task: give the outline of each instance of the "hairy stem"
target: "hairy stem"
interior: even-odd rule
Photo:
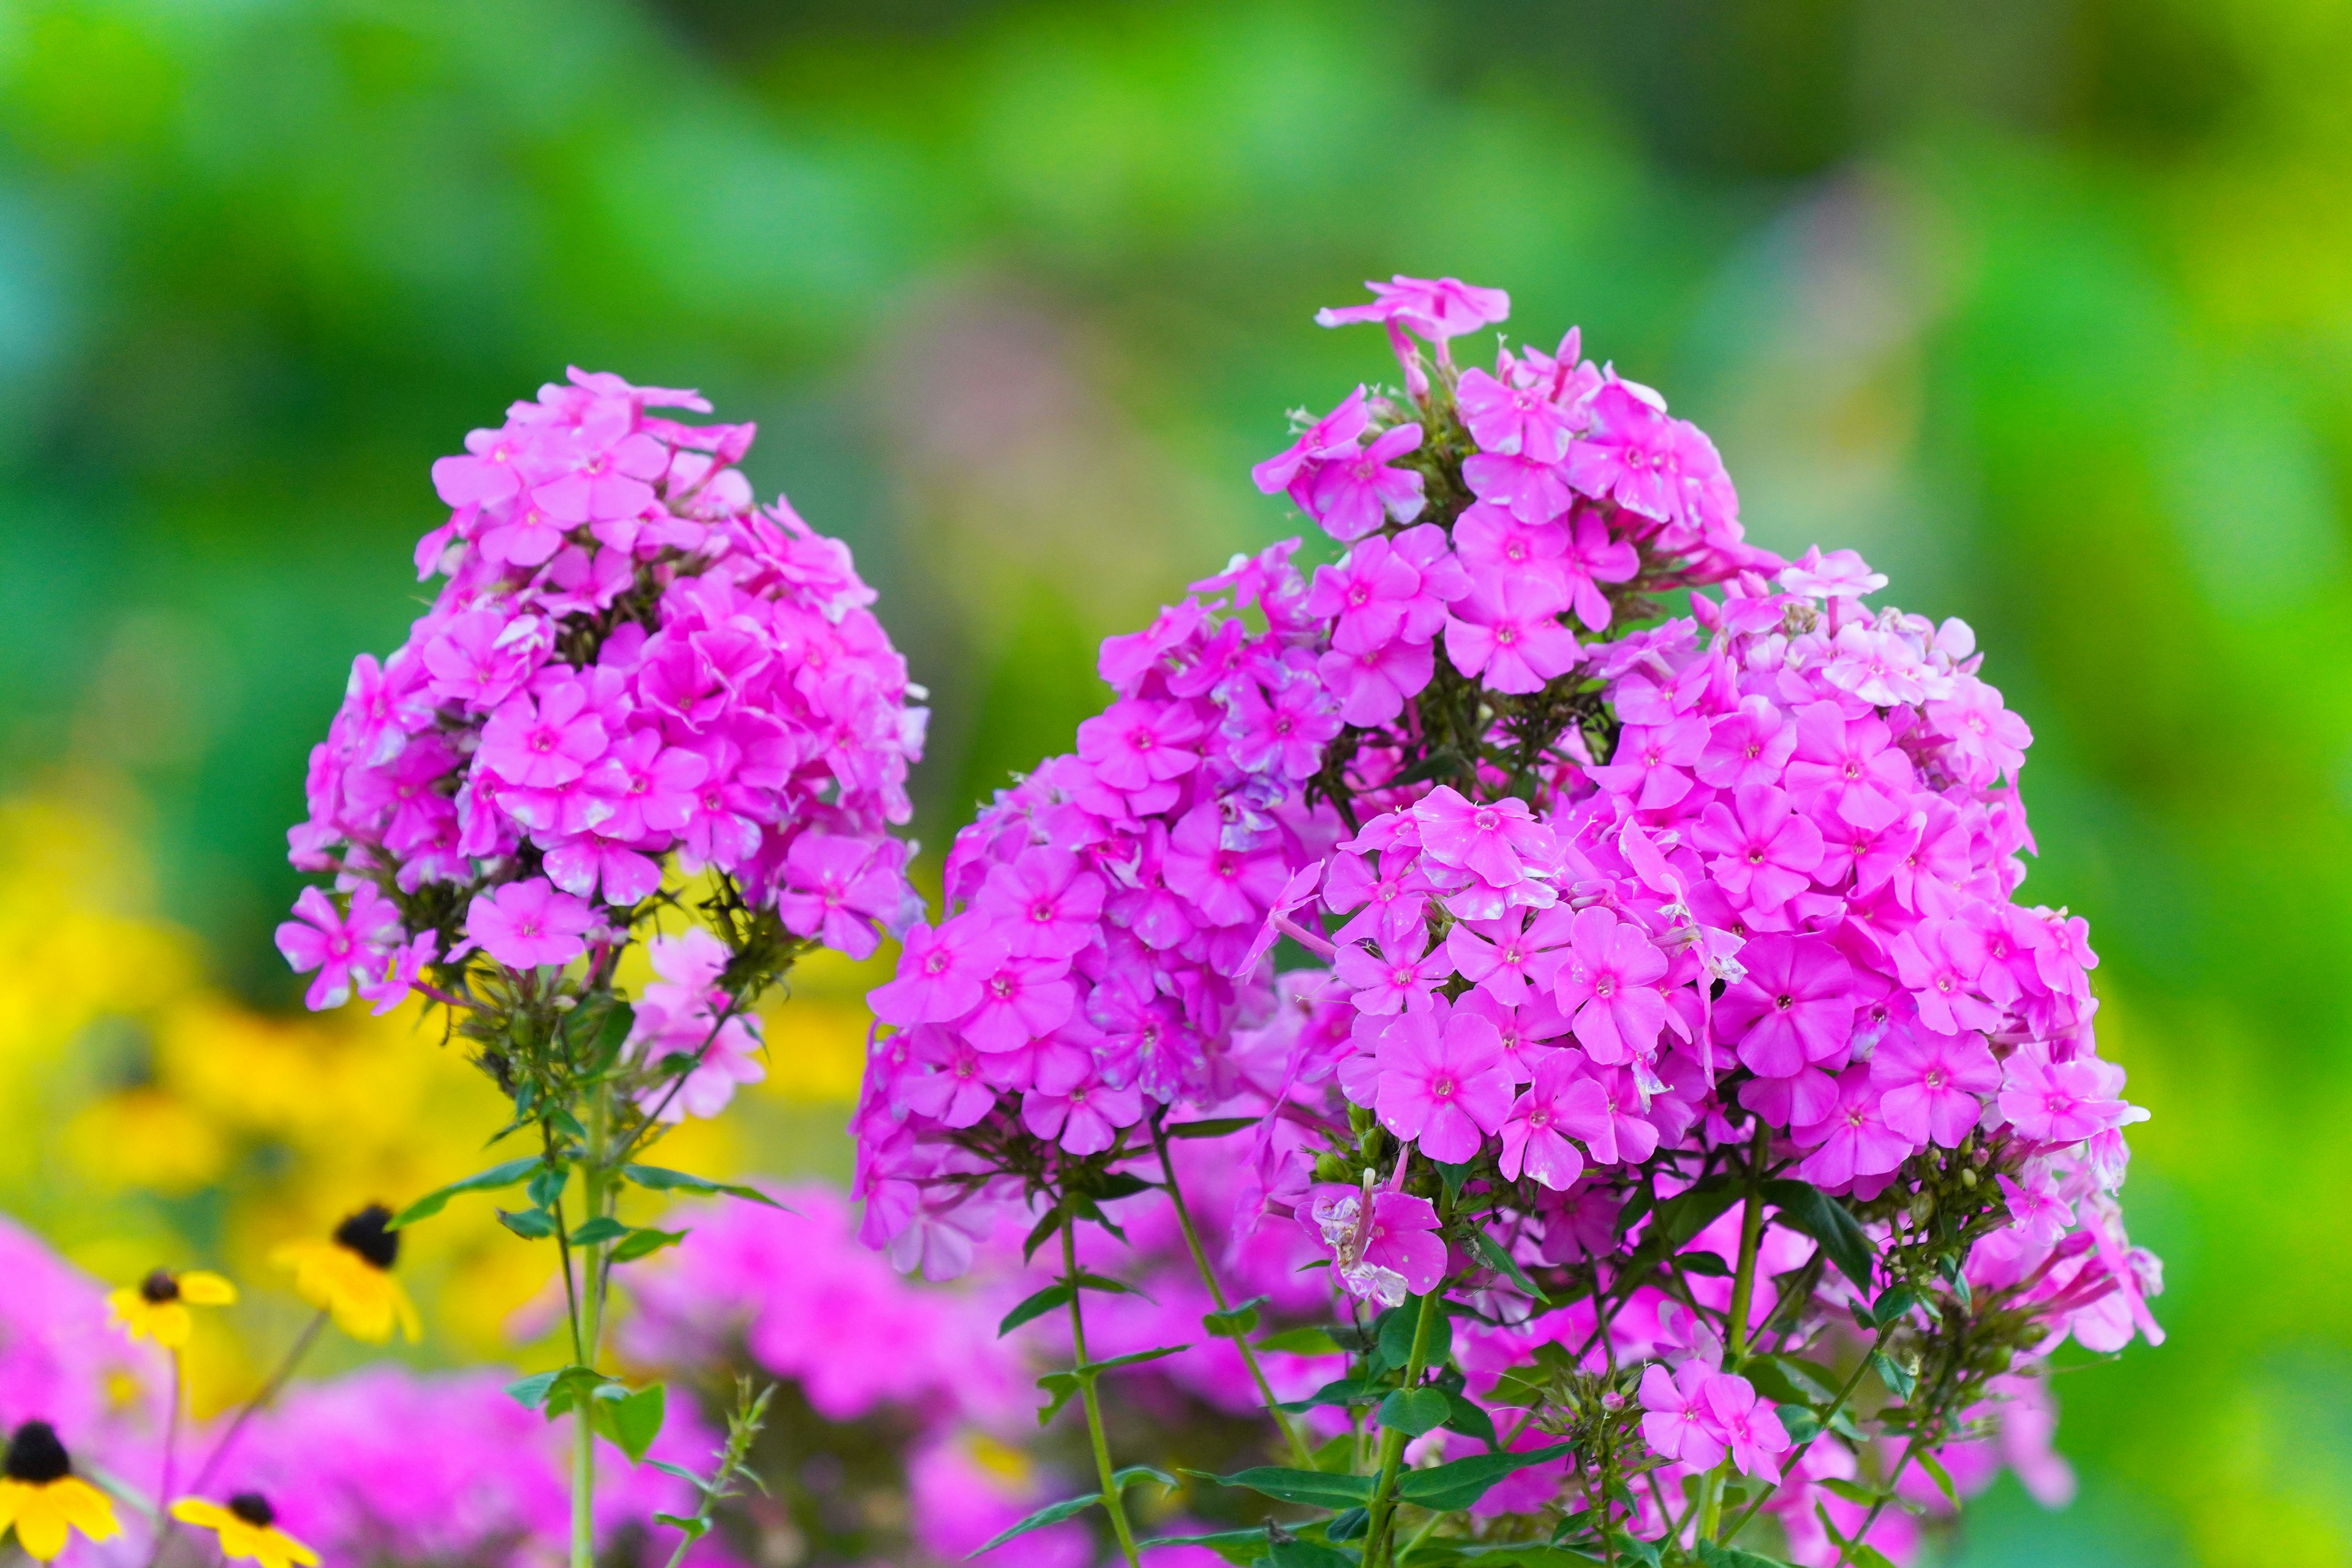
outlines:
[[[1365,1553],[1366,1568],[1377,1568],[1387,1560],[1394,1508],[1393,1495],[1407,1435],[1398,1428],[1383,1428],[1380,1451],[1381,1464],[1374,1492],[1368,1508],[1369,1516]],[[1427,1350],[1443,1294],[1442,1286],[1420,1298],[1413,1339],[1401,1387],[1408,1391],[1417,1386],[1426,1367]]]
[[[1108,1515],[1123,1557],[1131,1568],[1139,1568],[1139,1555],[1112,1466],[1095,1379],[1086,1371],[1089,1359],[1085,1341],[1078,1266],[1076,1256],[1074,1217],[1065,1212],[1062,1229],[1064,1278],[1070,1289],[1068,1303],[1079,1387],[1106,1510]]]
[[[1150,1122],[1151,1135],[1163,1170],[1165,1186],[1198,1272],[1219,1313],[1229,1311],[1229,1303],[1209,1261],[1173,1169],[1161,1121],[1156,1116]],[[1297,1427],[1276,1405],[1276,1396],[1245,1335],[1236,1334],[1231,1337],[1272,1419],[1278,1427],[1297,1468],[1313,1468],[1312,1454]]]

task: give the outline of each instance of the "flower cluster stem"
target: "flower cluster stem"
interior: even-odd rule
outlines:
[[[594,1436],[592,1402],[584,1397],[576,1405],[572,1455],[571,1568],[594,1568],[593,1486],[594,1482]],[[583,1223],[603,1215],[610,1205],[609,1142],[612,1114],[612,1092],[608,1083],[600,1082],[590,1098],[586,1121],[587,1144],[582,1163]],[[601,1246],[592,1245],[581,1248],[581,1283],[575,1300],[574,1341],[583,1364],[593,1370],[601,1347],[606,1279],[601,1264]]]
[[[1394,1494],[1407,1434],[1393,1427],[1382,1431],[1378,1477],[1370,1504],[1365,1554],[1366,1568],[1380,1568],[1390,1560],[1389,1550],[1394,1510]],[[1443,1296],[1442,1288],[1419,1298],[1415,1330],[1401,1388],[1408,1391],[1417,1386],[1426,1367],[1427,1352]]]
[[[1066,1212],[1061,1228],[1065,1279],[1071,1289],[1068,1302],[1078,1384],[1106,1509],[1124,1560],[1132,1568],[1139,1568],[1139,1553],[1111,1461],[1094,1376],[1087,1372],[1089,1359],[1085,1339],[1075,1239],[1075,1219]]]

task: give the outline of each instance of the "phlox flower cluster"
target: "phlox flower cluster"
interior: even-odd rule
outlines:
[[[687,425],[653,410],[709,411],[698,395],[575,371],[434,466],[434,482],[451,516],[418,542],[418,576],[446,580],[398,651],[355,660],[344,701],[310,764],[307,819],[289,836],[298,868],[333,874],[341,900],[307,889],[278,939],[290,963],[312,974],[309,1005],[331,1007],[356,991],[383,1009],[401,1000],[425,964],[457,963],[477,951],[516,973],[562,964],[613,945],[662,887],[665,864],[733,879],[751,909],[772,911],[793,935],[863,957],[909,908],[902,844],[886,830],[908,819],[907,769],[919,752],[925,716],[843,544],[814,532],[784,501],[758,507],[737,464],[753,439],[751,425]]]
[[[857,1121],[866,1237],[904,1266],[955,1272],[1000,1207],[1071,1216],[1110,1171],[1150,1173],[1171,1119],[1235,1117],[1251,1124],[1229,1200],[1237,1234],[1286,1216],[1319,1247],[1349,1312],[1445,1311],[1474,1320],[1454,1357],[1470,1394],[1528,1408],[1522,1447],[1563,1441],[1577,1452],[1514,1477],[1480,1507],[1561,1518],[1598,1507],[1645,1539],[1690,1538],[1725,1523],[1706,1497],[1729,1474],[1756,1479],[1798,1562],[1836,1561],[1850,1530],[1900,1555],[1913,1528],[1887,1499],[1925,1504],[1915,1454],[1973,1487],[2006,1459],[2046,1497],[2064,1492],[2037,1361],[2069,1336],[2098,1351],[2162,1335],[2147,1306],[2161,1272],[2122,1230],[2124,1074],[2097,1053],[2086,922],[2018,898],[2032,841],[2017,781],[2032,735],[1985,679],[1970,629],[1867,604],[1886,582],[1850,551],[1783,561],[1743,540],[1734,490],[1711,444],[1651,390],[1582,359],[1573,331],[1552,353],[1500,346],[1491,369],[1456,365],[1450,341],[1504,317],[1499,291],[1401,278],[1323,321],[1384,324],[1404,375],[1402,393],[1359,387],[1255,472],[1345,549],[1301,584],[1288,544],[1241,560],[1144,632],[1104,646],[1113,704],[958,837],[940,925],[918,928],[887,985]],[[1879,1369],[1863,1399],[1805,1387],[1785,1364],[1807,1355]],[[1874,1398],[1890,1423],[1879,1436],[1819,1437]],[[1622,1506],[1608,1477],[1657,1476]],[[1390,1550],[1376,1505],[1369,1557]]]

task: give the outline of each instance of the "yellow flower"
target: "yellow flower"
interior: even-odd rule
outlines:
[[[247,1492],[232,1496],[225,1508],[200,1498],[184,1498],[173,1503],[170,1511],[174,1520],[216,1531],[222,1554],[228,1559],[252,1558],[268,1568],[317,1567],[320,1560],[312,1549],[275,1526],[275,1511],[261,1494]]]
[[[133,1340],[145,1337],[172,1351],[178,1352],[187,1345],[194,1326],[188,1305],[226,1306],[236,1300],[236,1289],[225,1277],[206,1271],[192,1270],[177,1275],[158,1268],[138,1285],[112,1290],[106,1299],[109,1321],[124,1328]]]
[[[108,1540],[121,1530],[108,1497],[72,1473],[69,1457],[48,1423],[36,1420],[19,1426],[8,1442],[4,1464],[0,1464],[0,1532],[14,1525],[20,1548],[30,1556],[44,1563],[55,1560],[64,1549],[73,1530],[94,1542]]]
[[[375,1344],[389,1341],[396,1325],[412,1343],[422,1336],[417,1312],[401,1284],[390,1272],[398,1254],[399,1234],[387,1228],[392,1212],[382,1205],[372,1205],[341,1222],[330,1241],[298,1241],[282,1245],[272,1254],[272,1261],[295,1272],[295,1291],[310,1304],[331,1313],[338,1326],[356,1339]]]

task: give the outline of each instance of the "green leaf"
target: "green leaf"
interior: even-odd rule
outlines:
[[[1734,1272],[1732,1267],[1714,1254],[1703,1251],[1690,1251],[1675,1255],[1674,1263],[1684,1274],[1712,1278],[1730,1278]]]
[[[608,1066],[618,1058],[619,1053],[634,1026],[635,1015],[633,1005],[616,1000],[604,1013],[595,1032],[592,1047],[592,1060],[599,1068]]]
[[[668,1169],[638,1164],[625,1164],[617,1173],[624,1179],[650,1191],[679,1191],[703,1194],[730,1195],[781,1209],[786,1207],[759,1189],[743,1184],[721,1183]]]
[[[1451,1511],[1470,1507],[1497,1482],[1518,1470],[1569,1454],[1571,1445],[1560,1444],[1533,1450],[1492,1453],[1405,1473],[1399,1480],[1395,1495],[1401,1500],[1437,1512]]]
[[[1921,1304],[1921,1297],[1907,1286],[1897,1286],[1881,1294],[1872,1305],[1871,1314],[1874,1323],[1882,1326],[1893,1324],[1913,1309]]]
[[[1504,1247],[1481,1228],[1471,1233],[1473,1249],[1493,1268],[1511,1280],[1514,1285],[1540,1303],[1548,1303],[1549,1298],[1527,1275]]]
[[[1788,1568],[1784,1563],[1733,1546],[1727,1546],[1711,1542],[1700,1542],[1697,1548],[1700,1561],[1707,1568]]]
[[[611,1260],[615,1263],[625,1263],[637,1260],[681,1242],[689,1234],[688,1230],[667,1231],[650,1227],[639,1227],[633,1230],[611,1253]]]
[[[1726,1175],[1712,1176],[1657,1205],[1652,1233],[1663,1235],[1668,1242],[1665,1252],[1676,1252],[1741,1197],[1740,1188]]]
[[[1431,1161],[1439,1174],[1449,1200],[1457,1198],[1473,1168],[1473,1162],[1453,1163]]]
[[[1304,1354],[1332,1354],[1340,1352],[1340,1348],[1326,1329],[1318,1327],[1301,1327],[1277,1331],[1255,1342],[1259,1351]]]
[[[1778,1404],[1809,1405],[1834,1397],[1835,1385],[1826,1369],[1789,1356],[1775,1354],[1749,1355],[1738,1364],[1737,1371],[1748,1378],[1759,1394]]]
[[[1048,1373],[1038,1379],[1038,1385],[1052,1396],[1037,1416],[1041,1426],[1046,1425],[1079,1391],[1083,1384],[1097,1380],[1102,1373],[1117,1368],[1144,1363],[1183,1352],[1192,1347],[1183,1345],[1160,1348],[1085,1363],[1068,1370]]]
[[[1379,1406],[1378,1418],[1381,1426],[1418,1436],[1445,1423],[1452,1410],[1443,1390],[1425,1386],[1412,1389],[1399,1389],[1388,1394]]]
[[[1872,1352],[1869,1363],[1885,1386],[1900,1400],[1908,1401],[1916,1385],[1916,1377],[1881,1352]]]
[[[1026,1533],[1069,1520],[1101,1502],[1104,1495],[1098,1491],[1050,1504],[1030,1514],[967,1554],[967,1559],[979,1557]]]
[[[1931,1478],[1948,1502],[1956,1509],[1961,1505],[1955,1485],[1948,1470],[1935,1456],[1926,1448],[1922,1447],[1915,1451],[1913,1458]]]
[[[1804,1443],[1818,1436],[1823,1427],[1815,1411],[1809,1404],[1783,1403],[1778,1405],[1777,1412],[1786,1432],[1792,1443]]]
[[[665,1387],[657,1384],[616,1398],[598,1398],[592,1406],[592,1422],[596,1430],[629,1456],[633,1463],[644,1460],[646,1452],[661,1430],[666,1414]]]
[[[1256,1125],[1263,1119],[1253,1117],[1234,1117],[1202,1120],[1169,1124],[1162,1130],[1167,1137],[1179,1139],[1207,1139],[1221,1138]]]
[[[1483,1407],[1468,1399],[1457,1390],[1447,1387],[1444,1391],[1450,1413],[1444,1425],[1448,1428],[1484,1442],[1490,1449],[1498,1447],[1498,1436],[1492,1417]]]
[[[1024,1264],[1031,1260],[1035,1253],[1060,1227],[1063,1222],[1062,1209],[1058,1204],[1048,1209],[1033,1228],[1024,1240],[1023,1249],[1023,1257]]]
[[[1810,1184],[1785,1178],[1768,1181],[1762,1184],[1763,1195],[1778,1208],[1781,1221],[1818,1242],[1828,1258],[1858,1289],[1867,1293],[1872,1288],[1872,1248],[1867,1234],[1847,1208]]]
[[[1376,1392],[1366,1380],[1351,1377],[1329,1381],[1311,1394],[1298,1400],[1282,1402],[1276,1407],[1289,1414],[1301,1414],[1322,1405],[1347,1405],[1371,1402]]]
[[[699,1539],[710,1528],[709,1521],[697,1517],[683,1516],[664,1512],[656,1512],[652,1517],[656,1523],[667,1525],[683,1532],[688,1543]]]
[[[628,1234],[630,1227],[609,1215],[598,1215],[585,1222],[572,1233],[570,1239],[574,1246],[592,1247],[615,1240]]]
[[[1139,1549],[1185,1546],[1202,1548],[1213,1552],[1225,1562],[1244,1568],[1259,1561],[1266,1551],[1268,1537],[1264,1526],[1251,1529],[1223,1531],[1205,1535],[1180,1537],[1156,1537],[1138,1542]]]
[[[540,1410],[551,1420],[566,1413],[606,1385],[615,1383],[614,1379],[585,1366],[573,1364],[521,1379],[506,1386],[506,1392],[526,1408]]]
[[[1820,1484],[1846,1500],[1860,1506],[1867,1507],[1878,1501],[1880,1494],[1869,1487],[1849,1479],[1832,1478],[1822,1480]]]
[[[1410,1302],[1405,1306],[1383,1311],[1378,1322],[1376,1342],[1381,1361],[1390,1368],[1402,1368],[1410,1364],[1411,1348],[1417,1328],[1418,1304]],[[1442,1365],[1450,1354],[1451,1334],[1450,1321],[1441,1312],[1433,1320],[1426,1350],[1425,1365]]]
[[[558,1166],[538,1171],[530,1177],[526,1186],[526,1195],[533,1207],[552,1208],[558,1204],[569,1183],[568,1168]]]
[[[1370,1476],[1334,1474],[1273,1467],[1255,1467],[1226,1477],[1191,1469],[1183,1473],[1225,1487],[1250,1490],[1281,1500],[1334,1509],[1370,1502],[1375,1479]]]
[[[467,1192],[495,1190],[518,1184],[543,1163],[541,1156],[531,1156],[506,1162],[436,1190],[408,1205],[392,1220],[388,1228],[397,1229],[438,1214],[452,1197]]]
[[[1223,1311],[1205,1314],[1202,1320],[1204,1330],[1213,1336],[1241,1340],[1255,1331],[1259,1321],[1259,1308],[1270,1299],[1260,1295]]]
[[[494,1210],[499,1223],[514,1234],[526,1239],[542,1239],[555,1235],[556,1224],[553,1215],[547,1210],[535,1208],[518,1211]]]
[[[1072,1297],[1072,1288],[1066,1283],[1056,1283],[1033,1293],[1010,1310],[1000,1322],[997,1337],[1002,1337],[1017,1328],[1066,1304]]]
[[[1323,1542],[1289,1534],[1276,1525],[1269,1527],[1269,1549],[1265,1561],[1269,1568],[1355,1568],[1358,1558]]]

